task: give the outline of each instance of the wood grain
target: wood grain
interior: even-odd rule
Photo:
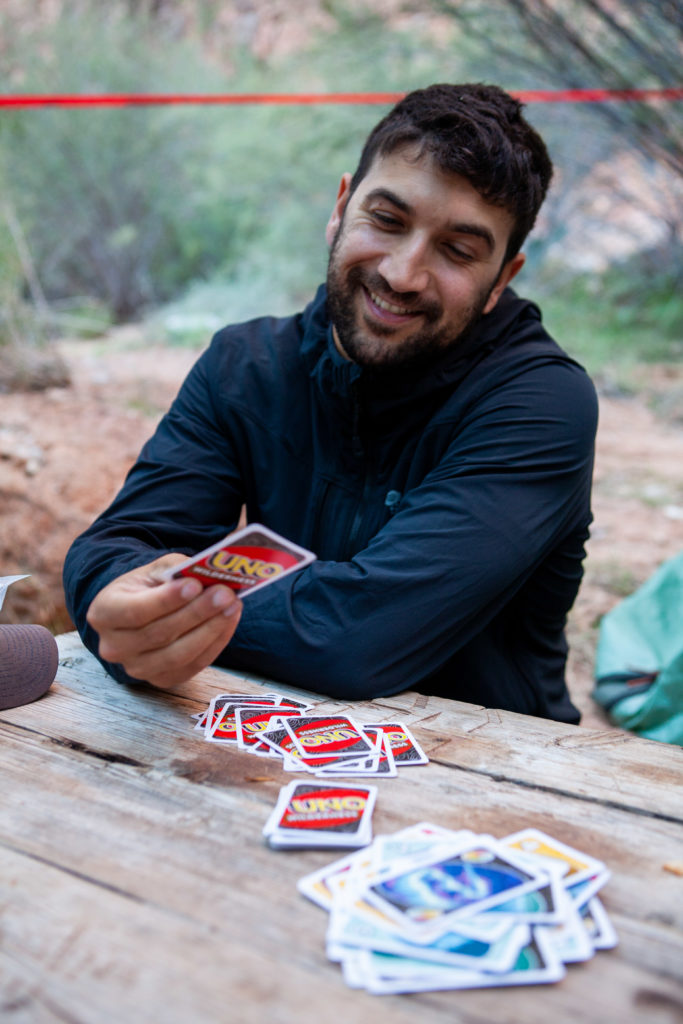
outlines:
[[[296,893],[296,879],[338,856],[330,851],[274,852],[264,845],[260,832],[281,786],[292,779],[273,762],[204,742],[187,717],[221,689],[259,690],[269,683],[210,669],[173,697],[145,687],[123,687],[110,680],[73,634],[60,638],[61,664],[55,684],[43,701],[0,713],[0,1019],[16,1024],[76,1024],[276,1021],[285,1024],[324,1022],[342,1013],[345,1024],[370,1024],[380,1013],[398,1024],[521,1022],[675,1022],[683,1015],[683,880],[663,867],[682,856],[682,751],[666,745],[537,720],[409,693],[352,707],[361,720],[406,720],[433,760],[426,766],[401,769],[397,778],[380,780],[374,832],[391,831],[423,819],[501,836],[531,824],[606,861],[613,875],[601,895],[620,937],[619,947],[569,969],[563,982],[551,986],[378,998],[346,988],[338,968],[324,958],[325,914]],[[346,706],[321,700],[321,711]]]

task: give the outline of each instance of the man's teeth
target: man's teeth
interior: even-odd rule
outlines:
[[[382,298],[374,292],[369,292],[373,303],[383,309],[396,315],[410,315],[413,311],[407,308],[398,306],[391,303]]]

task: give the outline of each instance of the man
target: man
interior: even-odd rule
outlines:
[[[109,509],[74,544],[66,560],[65,585],[70,611],[85,641],[119,680],[143,680],[169,690],[214,661],[345,699],[365,699],[411,689],[575,723],[579,717],[566,692],[564,624],[578,588],[590,517],[589,500],[596,415],[596,395],[585,373],[546,335],[538,310],[507,287],[525,262],[520,249],[546,193],[553,169],[543,142],[522,117],[519,103],[494,86],[439,85],[407,95],[371,132],[355,175],[344,174],[327,228],[330,253],[327,283],[301,315],[280,319],[267,318],[221,330],[197,363]],[[241,602],[223,585],[202,590],[195,580],[160,581],[161,571],[214,542],[235,526],[244,504],[250,521],[260,522],[317,553],[318,561]]]

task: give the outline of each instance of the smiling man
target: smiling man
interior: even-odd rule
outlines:
[[[484,315],[494,308],[504,288],[525,262],[521,253],[506,261],[506,246],[513,222],[509,212],[486,203],[465,178],[443,171],[433,158],[413,146],[378,158],[354,192],[350,173],[343,177],[333,215],[328,223],[327,238],[331,248],[327,280],[328,300],[335,342],[342,355],[365,366],[405,366],[411,363],[426,364],[457,344]]]
[[[507,287],[525,262],[520,250],[545,196],[553,170],[544,143],[523,117],[520,104],[495,86],[438,85],[409,94],[372,130],[355,173],[343,175],[326,232],[330,252],[327,281],[304,312],[290,318],[264,318],[221,330],[194,368],[109,509],[74,543],[65,563],[66,600],[85,642],[117,678],[171,689],[214,661],[345,699],[366,699],[410,689],[574,723],[579,719],[565,686],[565,623],[579,586],[590,518],[590,489],[597,406],[591,381],[545,332],[538,308]],[[202,588],[196,580],[162,581],[162,571],[221,538],[236,525],[244,505],[249,521],[262,523],[317,554],[316,562],[240,602],[225,586]]]

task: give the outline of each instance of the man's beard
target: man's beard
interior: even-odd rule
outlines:
[[[442,323],[442,308],[437,302],[420,300],[415,293],[394,294],[380,274],[370,273],[355,265],[346,273],[339,267],[336,259],[341,227],[331,247],[327,275],[327,301],[331,319],[344,352],[352,361],[362,366],[389,370],[421,367],[434,362],[448,350],[456,348],[465,338],[480,319],[496,280],[480,293],[472,304],[462,309],[458,318],[450,323]],[[415,332],[398,341],[391,341],[393,329],[374,322],[372,330],[364,328],[361,314],[357,312],[357,297],[364,288],[398,304],[419,307],[422,324]]]

